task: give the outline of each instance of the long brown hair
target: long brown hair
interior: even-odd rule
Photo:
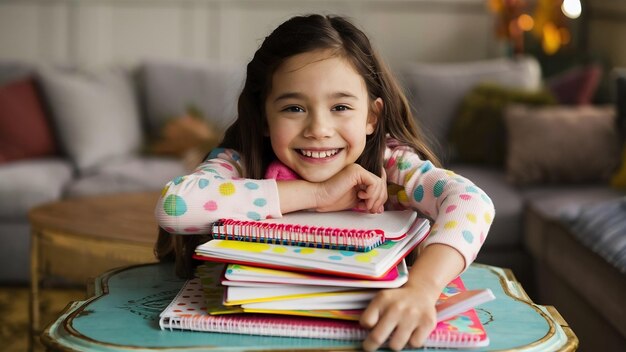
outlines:
[[[271,89],[272,76],[279,66],[287,59],[295,55],[312,51],[325,49],[330,50],[349,61],[365,81],[370,102],[379,97],[383,99],[383,110],[380,115],[374,133],[368,137],[365,149],[357,163],[373,173],[381,175],[386,134],[411,147],[423,157],[439,166],[439,161],[428,147],[411,111],[407,98],[388,68],[373,49],[366,34],[344,18],[337,16],[315,15],[293,17],[280,25],[266,38],[247,66],[247,74],[245,84],[238,101],[238,119],[226,132],[222,147],[235,149],[241,153],[246,173],[245,177],[258,179],[263,177],[265,169],[275,157],[268,137],[259,132],[266,128],[265,109],[265,100]]]
[[[429,160],[436,165],[440,165],[439,161],[426,144],[425,139],[412,114],[408,100],[394,77],[374,49],[365,33],[344,18],[337,16],[314,15],[293,17],[280,25],[265,39],[247,66],[246,80],[238,101],[238,117],[234,124],[226,131],[221,147],[237,150],[241,154],[246,178],[261,179],[267,167],[275,158],[269,138],[262,133],[266,129],[265,100],[271,89],[272,78],[274,73],[285,60],[295,55],[321,49],[331,50],[338,56],[348,60],[363,78],[367,88],[369,100],[372,104],[379,96],[383,101],[383,108],[380,112],[374,133],[367,136],[365,149],[356,162],[374,174],[380,175],[382,171],[385,143],[387,134],[396,139],[402,144],[412,147],[421,157]],[[174,251],[177,262],[177,273],[187,276],[191,275],[190,258],[193,249],[200,241],[197,236],[172,236],[161,230],[156,249],[158,259],[171,257],[170,251]],[[168,241],[164,236],[175,238]]]

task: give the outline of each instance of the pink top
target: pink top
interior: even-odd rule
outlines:
[[[483,191],[467,179],[448,170],[436,167],[429,161],[424,161],[409,147],[398,145],[394,139],[388,139],[384,159],[388,182],[389,197],[385,207],[389,209],[413,208],[433,221],[430,234],[421,246],[425,246],[435,243],[445,244],[458,250],[464,256],[466,268],[474,260],[486,237],[495,214],[493,203]],[[238,152],[230,149],[216,148],[209,156],[192,174],[175,178],[166,185],[158,202],[155,213],[159,225],[172,234],[192,234],[209,233],[212,222],[222,218],[230,218],[259,220],[271,217],[281,217],[276,179],[241,179],[243,166]]]

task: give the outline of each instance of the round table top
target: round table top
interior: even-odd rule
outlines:
[[[57,231],[66,234],[105,239],[152,244],[156,241],[158,230],[158,226],[154,214],[156,203],[160,195],[160,192],[147,192],[143,193],[125,193],[82,197],[62,200],[44,204],[30,209],[28,216],[32,227],[37,230]]]

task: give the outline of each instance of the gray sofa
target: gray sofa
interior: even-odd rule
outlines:
[[[490,233],[476,261],[511,268],[535,302],[555,306],[579,337],[581,351],[617,351],[626,349],[626,307],[623,293],[626,286],[626,191],[609,187],[608,181],[562,182],[517,186],[511,183],[506,168],[463,163],[458,162],[450,145],[442,143],[438,150],[447,167],[471,179],[488,193],[495,204],[496,214]],[[497,61],[459,64],[421,65],[410,64],[402,77],[411,95],[411,99],[418,108],[417,113],[424,127],[440,141],[446,141],[449,130],[463,96],[479,81],[489,81],[512,87],[534,89],[540,86],[540,71],[534,59],[523,58],[516,61]],[[603,137],[610,139],[624,137],[626,117],[626,90],[624,85],[617,93],[618,116],[611,127],[616,130]],[[623,85],[626,81],[625,71],[621,71]],[[583,146],[585,141],[573,142]]]
[[[149,138],[156,135],[165,121],[184,112],[191,105],[202,111],[218,130],[226,129],[235,115],[236,97],[243,83],[244,71],[242,65],[191,62],[148,61],[133,69],[111,68],[87,71],[77,71],[60,68],[40,67],[14,62],[0,62],[0,85],[30,77],[35,77],[48,117],[51,121],[60,152],[52,156],[0,163],[0,283],[25,283],[29,281],[29,255],[30,233],[27,212],[33,206],[66,198],[123,192],[158,191],[171,179],[187,172],[182,162],[175,158],[151,155],[144,152]]]
[[[0,164],[0,283],[28,281],[29,228],[26,215],[29,207],[64,198],[116,192],[159,190],[169,179],[186,172],[179,160],[148,156],[141,152],[146,137],[154,134],[167,117],[180,112],[190,103],[196,105],[220,128],[225,128],[235,115],[235,98],[243,80],[243,66],[180,62],[145,62],[131,72],[127,71],[112,82],[98,76],[64,72],[7,63],[0,64],[0,83],[36,71],[63,151],[59,156]],[[611,302],[596,299],[572,281],[582,274],[593,278],[597,285],[609,289],[624,284],[624,274],[588,247],[575,241],[561,219],[563,212],[623,197],[624,193],[602,184],[560,186],[546,185],[521,188],[510,184],[505,169],[455,162],[449,155],[445,140],[459,104],[471,88],[484,80],[532,91],[542,85],[539,64],[532,58],[520,58],[515,60],[501,59],[459,64],[410,64],[396,68],[424,128],[434,140],[440,142],[436,149],[448,168],[471,179],[491,196],[497,211],[491,230],[477,261],[510,268],[538,303],[554,305],[562,312],[580,336],[596,341],[588,345],[595,346],[604,338],[593,329],[601,322],[613,333],[612,343],[624,343],[626,336],[624,306],[613,309],[619,297],[615,296]],[[592,258],[595,266],[584,273],[564,270],[551,261],[548,241],[553,240],[552,229],[557,223],[561,232],[578,246],[578,253],[566,260],[577,261],[582,256]],[[569,291],[560,295],[546,294],[548,272],[555,276]],[[570,311],[583,301],[597,318],[591,325]],[[110,96],[83,94],[94,87],[107,87]],[[112,125],[94,129],[89,125],[103,119]],[[92,143],[76,140],[76,134],[89,135]],[[595,275],[596,270],[610,272],[609,276]],[[535,280],[538,276],[541,286],[536,290]],[[126,134],[121,141],[115,131]],[[575,295],[579,301],[566,302]],[[126,107],[112,106],[116,101]],[[89,107],[98,106],[97,114]],[[121,144],[114,148],[107,148],[113,144]],[[569,253],[558,253],[565,258]],[[581,347],[588,342],[581,340]]]

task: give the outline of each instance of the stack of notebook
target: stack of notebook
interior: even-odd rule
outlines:
[[[214,239],[197,247],[194,258],[210,262],[198,267],[197,278],[188,282],[175,299],[161,315],[161,328],[306,337],[354,339],[364,338],[365,334],[356,321],[369,302],[380,289],[400,287],[408,280],[408,271],[404,258],[428,235],[429,221],[418,217],[414,211],[407,210],[370,214],[352,212],[320,213],[302,212],[288,214],[282,218],[259,221],[222,220],[213,225]],[[447,300],[455,294],[466,290],[458,277],[448,287],[441,297],[440,313],[457,317],[444,321],[445,325],[437,328],[429,340],[429,346],[451,346],[449,340],[474,342],[483,345],[489,341],[473,309],[461,315],[455,300]],[[485,299],[485,292],[468,292],[464,296]],[[460,318],[458,327],[475,326],[474,330],[454,329],[455,318]]]

